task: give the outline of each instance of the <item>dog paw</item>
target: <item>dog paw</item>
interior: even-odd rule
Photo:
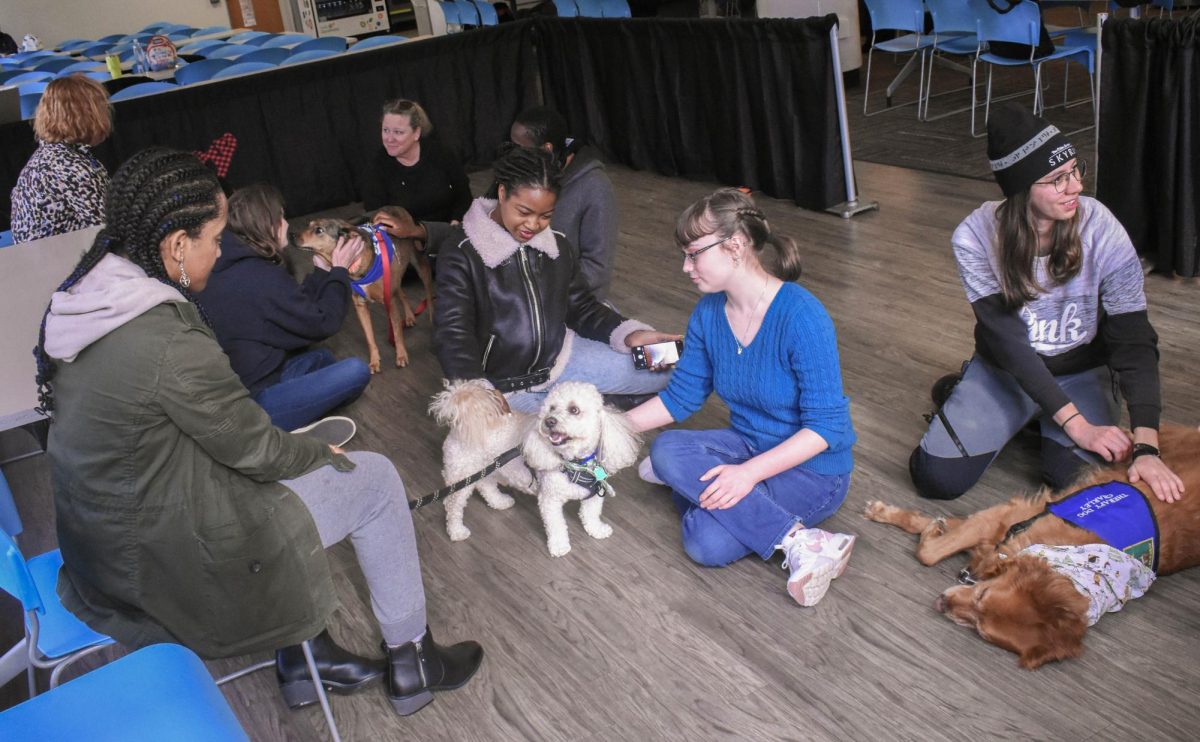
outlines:
[[[585,530],[591,538],[600,539],[604,539],[610,537],[613,533],[613,529],[610,524],[600,522],[590,525],[585,525]]]
[[[414,327],[416,323],[416,316],[410,311],[406,311],[404,319],[404,323],[405,327]]]
[[[371,374],[378,374],[381,370],[381,358],[376,354],[372,354],[369,359],[368,366]]]
[[[459,527],[448,527],[447,531],[449,537],[452,542],[462,541],[467,539],[471,534],[470,530],[464,526]]]
[[[399,368],[403,368],[408,365],[409,359],[407,353],[401,354],[397,353],[395,360],[395,366]]]
[[[498,493],[489,497],[484,498],[489,507],[496,510],[506,510],[513,506],[515,502],[514,498],[504,493]]]
[[[875,522],[887,523],[890,511],[894,508],[878,500],[869,500],[866,505],[863,512],[864,517]]]
[[[552,557],[560,557],[564,556],[570,552],[571,548],[569,543],[564,544],[548,544],[548,548],[549,552]]]

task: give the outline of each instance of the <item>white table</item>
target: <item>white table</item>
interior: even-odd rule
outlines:
[[[43,420],[44,416],[36,412],[37,392],[35,381],[36,366],[32,352],[37,343],[41,320],[52,293],[71,272],[81,256],[91,245],[99,227],[90,228],[0,249],[0,315],[3,319],[3,332],[0,336],[0,432]]]

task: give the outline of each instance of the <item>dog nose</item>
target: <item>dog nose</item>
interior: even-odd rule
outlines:
[[[548,417],[543,420],[544,426],[548,429],[554,429],[557,425],[557,419],[554,417]]]
[[[945,613],[946,609],[946,599],[944,595],[940,594],[936,599],[933,606],[935,610],[939,613]]]

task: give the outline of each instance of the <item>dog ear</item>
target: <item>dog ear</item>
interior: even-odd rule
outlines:
[[[1020,648],[1018,663],[1022,668],[1033,670],[1049,662],[1072,658],[1080,655],[1083,650],[1083,638],[1088,628],[1087,619],[1088,599],[1082,595],[1066,577],[1054,571],[1043,563],[1039,564],[1034,577],[1024,584],[1025,593],[1040,620],[1037,643],[1033,646]]]
[[[628,467],[635,463],[640,449],[640,437],[633,430],[624,414],[612,406],[604,405],[600,415],[600,434],[598,446],[598,457],[603,464],[614,472]]]
[[[452,382],[448,379],[443,379],[443,390],[433,397],[427,410],[441,426],[452,426],[455,420],[456,412],[453,402],[453,395]]]
[[[995,578],[1007,570],[1012,563],[1011,559],[1003,557],[999,552],[994,551],[972,560],[969,566],[969,572],[977,581]]]
[[[536,471],[548,471],[560,468],[561,464],[561,459],[557,452],[550,446],[540,432],[536,424],[526,434],[522,447],[522,454],[526,466]]]

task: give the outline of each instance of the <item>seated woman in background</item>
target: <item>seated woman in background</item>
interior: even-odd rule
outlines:
[[[12,208],[11,225],[14,241],[18,243],[71,232],[103,223],[105,198],[109,181],[107,170],[91,153],[91,148],[104,141],[112,131],[112,115],[107,93],[101,83],[81,75],[71,75],[50,81],[40,100],[33,121],[38,147],[19,175],[11,196]]]
[[[316,421],[331,410],[360,396],[371,378],[367,364],[357,357],[337,361],[329,349],[309,349],[310,345],[325,340],[339,331],[350,305],[351,291],[348,269],[358,257],[364,243],[359,236],[340,237],[330,264],[314,254],[312,271],[299,286],[282,266],[282,253],[287,244],[288,225],[280,192],[270,185],[256,184],[237,190],[228,201],[228,228],[221,239],[221,253],[201,297],[220,345],[228,355],[234,371],[278,427],[293,431]],[[344,417],[323,424],[318,435],[327,442],[342,446],[354,433],[354,424]]]
[[[641,395],[658,392],[668,382],[669,374],[635,369],[629,350],[635,346],[678,338],[623,317],[596,299],[582,279],[577,251],[569,241],[549,229],[558,190],[559,169],[547,150],[515,147],[494,162],[496,199],[476,198],[464,219],[442,244],[438,260],[437,290],[440,303],[433,328],[437,357],[448,380],[486,378],[507,397],[511,408],[527,413],[537,409],[549,388],[559,381],[574,380],[591,382],[604,394]]]
[[[453,222],[461,220],[471,204],[470,184],[462,165],[449,150],[429,137],[433,130],[432,122],[420,105],[407,99],[386,102],[382,109],[381,132],[382,147],[373,154],[366,168],[362,190],[363,208],[370,212],[387,205],[404,207],[417,221]]]
[[[354,692],[386,674],[383,660],[358,657],[338,647],[325,631],[338,601],[323,547],[351,538],[388,655],[386,686],[396,712],[410,714],[433,700],[430,692],[462,686],[482,663],[482,648],[472,641],[444,647],[434,642],[426,622],[425,598],[412,521],[399,474],[386,456],[363,452],[348,455],[309,436],[291,434],[275,426],[232,371],[190,290],[203,291],[220,252],[227,205],[215,175],[190,154],[155,147],[135,154],[116,173],[107,202],[106,227],[51,299],[37,349],[39,399],[52,418],[48,449],[63,565],[58,587],[65,607],[93,628],[130,647],[177,641],[209,659],[276,649],[277,678],[289,707],[317,702],[299,643],[311,639],[321,680],[335,692]]]
[[[554,230],[561,232],[578,250],[585,284],[599,300],[604,301],[608,298],[617,244],[618,228],[617,206],[612,184],[605,171],[605,166],[593,150],[580,141],[568,138],[567,123],[559,113],[547,107],[535,107],[522,112],[511,127],[510,136],[512,142],[520,146],[545,148],[551,153],[562,172],[560,190],[551,225]]]
[[[682,356],[665,391],[626,414],[634,429],[644,431],[687,419],[715,391],[730,409],[731,428],[720,430],[670,430],[659,435],[640,471],[645,480],[670,485],[681,517],[683,548],[700,565],[719,567],[753,554],[765,560],[781,549],[789,572],[788,593],[803,606],[815,605],[846,566],[856,537],[814,528],[837,511],[847,494],[853,462],[852,449],[855,437],[842,381],[834,325],[820,301],[794,281],[800,276],[798,249],[792,239],[776,235],[750,197],[734,189],[723,189],[693,204],[678,218],[675,239],[683,254],[683,269],[704,295],[691,315]],[[760,257],[768,245],[778,252],[776,269],[769,273]]]

